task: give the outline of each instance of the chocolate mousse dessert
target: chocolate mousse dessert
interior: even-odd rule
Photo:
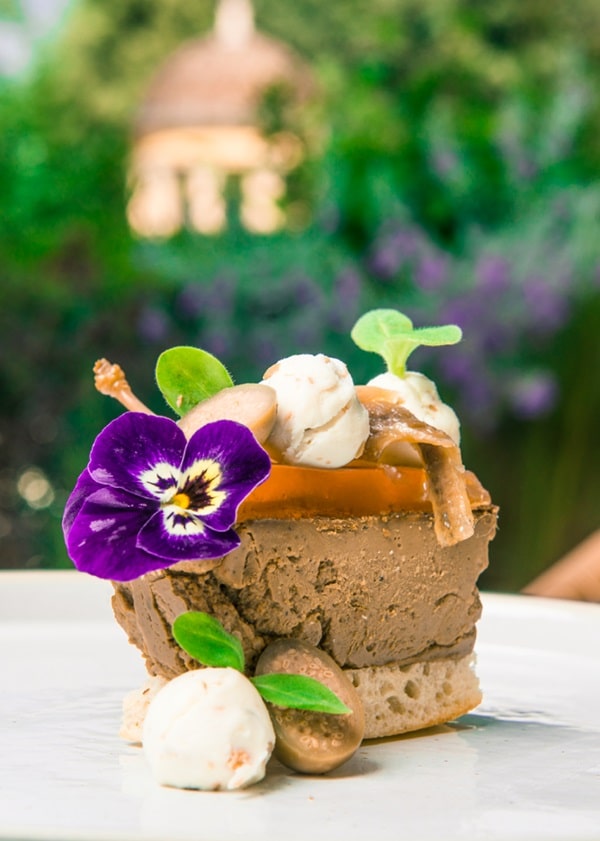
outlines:
[[[364,386],[356,386],[343,362],[323,355],[299,354],[273,364],[259,383],[236,386],[226,381],[199,394],[185,395],[179,379],[172,388],[158,382],[171,405],[182,416],[177,424],[154,416],[133,396],[119,368],[103,361],[96,368],[97,387],[133,410],[113,423],[111,444],[99,437],[65,512],[65,533],[70,554],[78,568],[113,580],[115,618],[142,653],[155,688],[198,665],[175,641],[171,626],[187,610],[213,615],[241,643],[250,675],[267,647],[282,639],[310,645],[329,654],[356,690],[364,706],[365,739],[395,735],[449,721],[477,706],[482,697],[472,663],[477,624],[481,611],[476,579],[488,563],[488,546],[496,531],[497,509],[475,475],[463,468],[459,445],[459,426],[455,413],[440,400],[435,385],[421,374],[405,370],[407,355],[420,344],[452,344],[461,337],[457,327],[414,329],[408,318],[392,310],[374,310],[359,319],[351,335],[361,349],[382,354],[389,370]],[[110,458],[130,449],[134,487],[129,487]],[[123,515],[146,493],[135,527]],[[234,476],[237,483],[246,483],[231,503],[225,501]],[[261,452],[251,452],[240,431],[246,432]],[[216,444],[196,444],[210,433],[220,436]],[[154,422],[161,446],[144,427]],[[228,503],[233,513],[228,521],[219,517]],[[222,454],[231,441],[234,451],[229,461]],[[125,430],[125,416],[141,426]],[[142,449],[151,439],[157,453]]]

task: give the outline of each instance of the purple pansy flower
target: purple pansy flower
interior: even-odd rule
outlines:
[[[63,527],[68,552],[77,568],[102,578],[123,581],[134,579],[150,571],[167,567],[181,561],[210,559],[223,556],[238,546],[241,540],[233,529],[239,504],[270,473],[270,459],[247,427],[233,421],[221,420],[208,424],[196,431],[188,441],[175,422],[165,417],[129,412],[112,421],[97,437],[92,448],[88,467],[80,476],[65,508]]]

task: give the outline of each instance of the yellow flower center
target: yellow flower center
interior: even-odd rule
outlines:
[[[183,509],[188,509],[191,503],[190,496],[186,493],[180,492],[175,495],[171,500],[171,504],[175,505]]]
[[[226,492],[218,490],[222,477],[220,466],[217,462],[209,459],[199,459],[192,465],[180,479],[179,487],[173,497],[162,504],[168,506],[177,506],[188,517],[207,515],[218,509],[227,496]]]

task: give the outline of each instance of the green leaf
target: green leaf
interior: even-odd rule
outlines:
[[[455,325],[419,328],[414,328],[410,319],[398,311],[389,309],[376,309],[365,314],[356,323],[351,332],[351,337],[357,346],[365,351],[377,353],[382,356],[389,371],[398,376],[405,376],[407,357],[420,345],[436,346],[456,344],[462,337],[462,330]]]
[[[414,333],[417,340],[420,345],[437,346],[449,345],[458,343],[462,338],[462,330],[456,325],[439,326],[422,328],[415,328]]]
[[[190,611],[178,616],[172,626],[173,635],[177,643],[192,657],[204,665],[212,667],[230,667],[244,672],[244,655],[242,645],[236,637],[228,633],[217,619],[207,613]]]
[[[398,311],[389,309],[377,309],[368,312],[358,319],[351,331],[351,337],[357,346],[366,351],[381,353],[381,349],[387,340],[392,339],[400,334],[409,334],[413,328],[412,321],[406,316]]]
[[[278,706],[332,714],[345,714],[353,712],[339,698],[334,692],[322,683],[308,676],[295,674],[274,673],[252,677],[252,682],[264,700]]]
[[[186,413],[198,403],[233,385],[233,381],[227,370],[219,360],[210,353],[194,347],[181,346],[166,350],[158,358],[155,375],[158,386],[167,402],[176,413],[182,415]]]

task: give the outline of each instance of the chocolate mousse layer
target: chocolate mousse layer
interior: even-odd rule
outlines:
[[[250,670],[265,646],[275,638],[294,637],[325,649],[343,668],[359,668],[465,656],[472,650],[481,609],[476,580],[488,562],[488,544],[496,532],[497,507],[487,504],[474,510],[475,530],[471,537],[453,546],[441,547],[436,538],[432,513],[408,511],[379,516],[247,520],[236,527],[242,541],[239,548],[207,569],[206,563],[186,562],[127,583],[116,583],[113,604],[115,616],[145,658],[148,672],[169,678],[198,665],[176,645],[169,628],[180,613],[196,609],[214,615],[241,640]]]

